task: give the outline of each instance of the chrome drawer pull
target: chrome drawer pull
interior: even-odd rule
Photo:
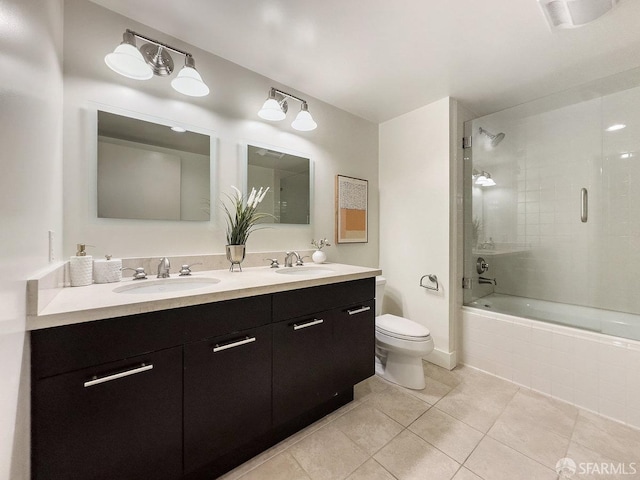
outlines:
[[[325,321],[322,319],[313,319],[315,320],[302,324],[294,324],[293,327],[294,330],[298,330],[316,325],[323,323]]]
[[[115,374],[99,378],[95,378],[89,381],[84,382],[84,387],[89,387],[114,380],[146,371],[153,369],[153,364],[146,365],[142,363],[142,366],[129,370]]]
[[[213,349],[214,353],[228,349],[251,343],[256,341],[256,337],[247,337],[242,340],[236,341],[226,344],[216,344]]]
[[[368,311],[372,308],[368,306],[363,306],[363,307],[353,310],[348,310],[348,314],[350,315],[354,315],[360,313]]]

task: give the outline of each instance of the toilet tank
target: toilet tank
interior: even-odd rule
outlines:
[[[386,280],[383,276],[376,276],[375,300],[375,315],[378,316],[382,314],[382,305]]]

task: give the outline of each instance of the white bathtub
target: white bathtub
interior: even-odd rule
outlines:
[[[470,303],[467,306],[498,313],[538,320],[582,329],[634,340],[640,340],[640,315],[567,304],[494,293]]]
[[[491,294],[461,308],[460,315],[459,356],[461,363],[480,369],[518,384],[640,428],[640,316],[591,308],[499,294]]]

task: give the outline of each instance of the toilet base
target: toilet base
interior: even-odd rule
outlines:
[[[391,382],[410,389],[420,390],[424,389],[426,385],[424,375],[424,370],[422,361],[422,357],[403,354],[395,354],[392,352],[387,352],[384,365],[378,356],[376,356],[375,367],[376,374]]]

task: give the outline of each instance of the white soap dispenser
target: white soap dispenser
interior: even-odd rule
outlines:
[[[76,255],[70,257],[70,281],[72,287],[80,286],[84,286],[92,284],[93,278],[93,257],[85,253],[86,244],[77,244],[77,250]]]

